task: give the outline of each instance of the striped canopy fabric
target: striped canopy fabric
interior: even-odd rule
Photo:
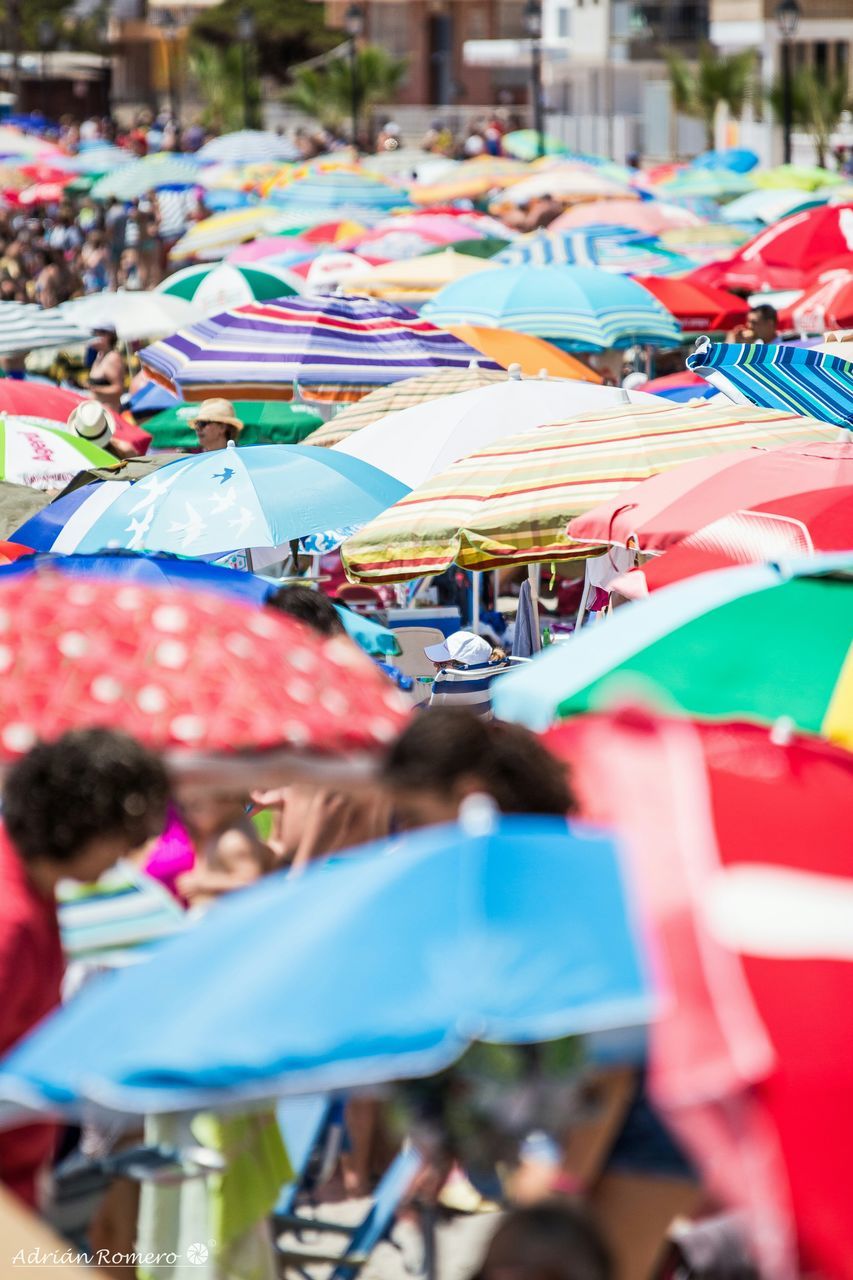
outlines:
[[[444,571],[451,564],[478,570],[558,559],[585,558],[602,550],[567,537],[567,522],[634,483],[693,459],[738,448],[835,439],[837,427],[808,418],[766,410],[684,405],[662,407],[633,405],[576,418],[506,439],[459,462],[417,488],[343,544],[342,557],[349,577],[360,582],[393,582]]]
[[[316,296],[276,302],[254,303],[215,315],[143,350],[140,359],[155,379],[179,390],[186,400],[200,400],[212,395],[225,395],[232,399],[290,399],[297,382],[306,400],[358,400],[371,389],[441,367],[465,369],[474,361],[494,370],[500,367],[480,356],[470,346],[400,305],[361,298]]]
[[[97,181],[91,189],[91,194],[94,199],[102,200],[114,198],[127,201],[139,198],[151,191],[166,187],[188,187],[197,184],[199,164],[194,157],[164,153],[157,153],[137,160],[129,164],[124,163]]]
[[[291,296],[302,291],[300,280],[289,273],[265,263],[253,265],[219,264],[195,264],[184,268],[166,278],[154,291],[162,296],[179,298],[192,302],[205,313],[243,305],[252,301]]]
[[[37,349],[58,347],[87,341],[91,335],[90,328],[63,315],[56,309],[45,310],[36,304],[0,303],[0,357]]]
[[[690,271],[696,264],[690,258],[667,249],[655,238],[629,228],[605,225],[560,234],[540,233],[511,245],[496,255],[491,261],[504,266],[547,266],[553,264],[599,267],[607,271],[626,274],[670,275]]]
[[[379,178],[365,174],[336,170],[311,174],[306,177],[292,181],[285,186],[270,188],[269,199],[289,212],[302,214],[306,210],[321,210],[323,218],[359,216],[363,212],[386,213],[409,204],[407,191]]]
[[[169,251],[169,259],[176,262],[193,259],[200,261],[217,261],[243,243],[265,235],[273,234],[280,229],[283,221],[281,211],[268,204],[259,204],[247,208],[214,215],[192,225],[185,234]]]
[[[736,403],[811,415],[853,430],[853,349],[850,362],[815,350],[781,344],[713,344],[702,338],[687,360],[687,366]]]
[[[636,343],[658,346],[677,346],[681,335],[677,322],[651,294],[629,278],[593,268],[560,265],[548,267],[523,266],[504,267],[451,283],[426,304],[421,314],[444,326],[467,324],[511,329],[546,339],[568,350],[593,351],[627,347]]]
[[[297,160],[300,154],[297,147],[287,138],[270,131],[244,129],[216,137],[203,145],[196,155],[202,163],[223,162],[241,164]]]

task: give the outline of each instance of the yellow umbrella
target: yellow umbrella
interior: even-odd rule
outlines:
[[[443,205],[459,199],[476,199],[483,196],[493,189],[508,185],[527,174],[530,168],[525,162],[506,157],[482,156],[463,162],[451,176],[439,182],[414,184],[409,193],[413,203],[423,205]]]
[[[446,285],[466,276],[485,270],[495,269],[497,263],[447,249],[440,253],[426,255],[406,260],[393,261],[376,266],[359,276],[352,276],[347,281],[347,291],[407,304],[415,304],[425,301]]]

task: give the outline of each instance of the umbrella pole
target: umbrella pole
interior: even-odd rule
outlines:
[[[540,646],[541,644],[541,630],[539,606],[539,595],[541,579],[541,564],[537,563],[528,565],[528,577],[530,584],[531,601],[535,631],[535,635],[540,638]]]
[[[479,634],[480,626],[481,600],[480,602],[481,578],[481,572],[473,569],[471,573],[472,583],[472,630],[475,634]]]
[[[576,618],[575,627],[576,631],[580,629],[586,610],[586,606],[590,593],[591,586],[588,571],[589,561],[586,559],[584,571],[584,586]]]

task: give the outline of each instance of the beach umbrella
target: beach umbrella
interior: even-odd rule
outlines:
[[[270,188],[267,198],[293,218],[304,219],[303,225],[334,218],[379,218],[394,209],[408,207],[408,196],[405,190],[381,179],[361,172],[330,171],[317,173],[289,182],[286,186]]]
[[[665,247],[688,256],[698,263],[714,262],[729,258],[734,251],[749,240],[754,232],[746,229],[742,224],[710,223],[697,227],[674,228],[662,231],[659,238]]]
[[[756,173],[754,179],[757,186],[767,189],[799,189],[805,191],[811,191],[843,185],[846,180],[844,175],[818,166],[785,164]]]
[[[497,267],[493,261],[455,253],[450,249],[440,253],[381,264],[361,272],[354,271],[346,274],[346,287],[349,292],[385,299],[415,306],[434,296],[435,292],[453,282]]]
[[[0,380],[0,413],[28,416],[49,420],[51,425],[64,427],[71,413],[81,404],[89,400],[88,396],[43,382],[8,378]],[[129,421],[122,415],[105,408],[114,436],[132,445],[139,453],[144,454],[151,442],[151,438],[148,433]]]
[[[235,415],[245,424],[239,439],[239,447],[263,443],[297,444],[322,425],[322,417],[307,405],[278,401],[239,401],[234,403]],[[198,449],[198,437],[188,421],[197,414],[198,406],[178,402],[175,406],[165,409],[146,421],[146,428],[152,435],[155,448]]]
[[[810,490],[836,490],[839,486],[853,485],[853,441],[846,443],[815,443],[734,451],[689,462],[623,490],[617,497],[593,508],[570,522],[569,533],[580,541],[625,546],[646,553],[661,552],[701,528],[733,512]]]
[[[252,183],[248,175],[247,167],[241,164],[212,163],[199,170],[198,186],[206,190],[213,189],[224,190],[228,189],[241,192],[251,191]]]
[[[228,253],[225,261],[229,264],[245,266],[250,265],[270,257],[276,257],[285,253],[298,251],[303,245],[301,238],[275,235],[262,235],[257,238],[240,243]],[[304,243],[307,252],[316,251],[316,247]]]
[[[769,226],[797,212],[826,203],[826,196],[805,191],[801,189],[771,189],[760,188],[742,195],[729,203],[721,210],[721,218],[726,222],[744,222],[748,223],[757,221]]]
[[[244,165],[252,163],[291,161],[299,159],[300,152],[289,139],[270,131],[244,129],[224,134],[207,141],[195,154],[201,163],[224,163]]]
[[[225,1107],[282,1094],[335,1090],[434,1073],[452,1064],[474,1040],[520,1044],[647,1021],[654,1005],[642,947],[614,842],[598,830],[553,818],[508,817],[470,826],[440,826],[373,844],[290,877],[278,872],[222,902],[192,929],[163,943],[144,965],[128,967],[90,986],[25,1039],[0,1067],[0,1096],[20,1123],[24,1096],[37,1108],[81,1111],[85,1104],[136,1113]]]
[[[717,201],[733,198],[753,189],[756,180],[753,176],[724,169],[703,169],[687,168],[679,171],[663,182],[655,184],[653,193],[667,200],[677,197],[693,197],[708,198]]]
[[[23,132],[13,126],[5,125],[0,127],[0,156],[4,157],[51,158],[63,155],[62,149],[57,145],[31,134]]]
[[[318,760],[333,754],[366,751],[394,736],[405,722],[409,705],[369,660],[346,643],[323,640],[289,617],[232,599],[224,609],[221,593],[134,584],[118,587],[113,578],[70,582],[67,574],[50,569],[8,578],[0,586],[0,632],[4,673],[0,694],[0,763],[20,758],[37,740],[49,741],[72,729],[98,725],[118,727],[167,756],[176,767],[198,765],[200,756],[227,756],[233,769],[250,751]],[[59,682],[63,698],[54,696]]]
[[[61,202],[70,179],[66,177],[59,181],[38,182],[20,191],[17,196],[18,203],[25,207],[41,204],[55,204]]]
[[[660,279],[652,275],[639,274],[634,278],[656,298],[675,318],[684,332],[705,333],[712,331],[726,331],[745,321],[749,311],[748,304],[736,295],[707,286],[701,286],[684,279]]]
[[[409,193],[412,203],[423,206],[445,206],[455,201],[480,199],[492,191],[505,187],[529,173],[529,167],[525,162],[509,157],[480,156],[459,163],[451,173],[432,178],[425,178],[412,186]]]
[[[842,359],[811,349],[784,344],[761,344],[713,343],[700,341],[687,360],[688,368],[701,376],[734,402],[812,415],[850,429],[853,425],[853,349],[849,352],[850,359]]]
[[[739,564],[779,561],[792,556],[847,550],[853,545],[853,485],[840,485],[829,488],[792,494],[775,501],[763,501],[750,508],[733,511],[692,532],[666,551],[615,579],[609,588],[631,599],[641,598],[675,582]]]
[[[853,556],[850,552],[725,570],[673,585],[667,592],[621,607],[604,626],[583,630],[569,642],[496,682],[493,699],[496,715],[542,729],[557,719],[604,706],[609,699],[639,687],[656,688],[668,706],[702,718],[756,720],[769,724],[784,716],[803,731],[821,733],[848,747],[853,746],[853,703],[848,690],[853,622]]]
[[[60,313],[58,308],[46,310],[36,305],[2,301],[0,305],[0,356],[22,353],[44,348],[57,348],[87,342],[91,335],[91,328],[73,322]]]
[[[609,197],[625,199],[631,194],[624,185],[588,166],[566,163],[552,169],[544,170],[522,178],[501,192],[494,202],[496,207],[507,203],[516,206],[525,205],[536,199],[550,196],[554,199],[568,203],[577,200],[599,199]]]
[[[828,278],[819,278],[800,295],[797,300],[782,309],[779,318],[781,328],[794,330],[801,334],[823,334],[829,330],[853,328],[853,271],[840,271],[832,271]]]
[[[534,160],[541,155],[554,156],[566,156],[570,149],[558,139],[548,134],[541,134],[535,129],[522,129],[509,132],[502,139],[502,147],[507,154],[528,162]]]
[[[110,547],[208,557],[242,549],[282,549],[286,557],[291,541],[309,534],[362,523],[400,498],[407,488],[378,469],[355,459],[305,445],[258,445],[243,449],[232,447],[175,460],[145,479],[139,480],[92,526],[79,548],[86,553]]]
[[[504,368],[482,368],[473,362],[470,367],[463,369],[440,369],[414,376],[374,390],[357,402],[344,408],[310,435],[310,444],[329,447],[347,438],[353,433],[391,413],[416,405],[437,400],[469,390],[494,384],[504,385],[508,379]]]
[[[117,480],[92,479],[71,490],[64,492],[36,511],[27,514],[23,522],[19,519],[9,533],[9,540],[37,552],[54,552],[68,554],[75,552],[90,527],[129,484],[131,480]]]
[[[383,248],[387,237],[409,235],[417,238],[427,247],[445,246],[460,240],[481,240],[487,232],[479,229],[478,224],[453,213],[425,211],[421,213],[402,214],[390,219],[384,219],[371,229],[354,234],[349,241],[342,241],[342,247],[355,252],[369,252],[380,257],[397,258],[405,256],[417,256],[417,254],[387,254]]]
[[[56,423],[42,418],[3,414],[0,418],[0,478],[44,490],[61,489],[76,475],[90,466],[115,465],[115,457],[78,436],[59,429]]]
[[[198,162],[193,156],[167,153],[154,153],[120,166],[111,172],[107,173],[95,183],[91,190],[92,198],[99,200],[118,199],[124,201],[138,199],[150,192],[165,188],[191,187],[197,184],[199,167]]]
[[[205,313],[203,307],[189,300],[157,291],[119,290],[114,292],[91,294],[62,303],[56,310],[65,320],[88,330],[94,330],[104,323],[112,327],[120,341],[128,343],[153,340],[171,333],[182,326],[201,320]]]
[[[461,460],[419,486],[343,543],[342,558],[351,579],[364,582],[391,582],[442,571],[452,564],[477,570],[560,559],[584,558],[602,549],[571,540],[566,531],[570,520],[602,502],[616,497],[631,484],[694,459],[743,447],[835,439],[837,428],[809,419],[762,410],[650,403],[589,413],[504,439]]]
[[[692,162],[693,167],[699,169],[725,169],[737,173],[749,173],[759,165],[759,158],[754,151],[742,148],[727,148],[722,150],[709,150],[694,158]]]
[[[292,295],[299,291],[293,276],[268,264],[260,266],[242,266],[227,264],[215,266],[200,264],[187,267],[167,277],[157,288],[156,292],[165,296],[173,296],[191,301],[199,312],[208,313],[242,305],[248,302]]]
[[[676,403],[685,403],[695,399],[706,399],[717,395],[716,389],[698,375],[691,373],[688,369],[677,373],[651,379],[643,385],[643,390],[650,394],[663,397]]]
[[[411,183],[427,183],[450,177],[462,167],[462,162],[445,156],[429,153],[413,148],[398,148],[373,154],[366,161],[367,171],[401,186]]]
[[[669,275],[690,270],[696,265],[692,259],[666,249],[654,238],[631,229],[604,224],[600,227],[590,226],[579,230],[555,233],[548,231],[539,232],[509,245],[492,259],[495,264],[507,266],[545,266],[557,264],[597,267],[607,271],[635,275]]]
[[[131,382],[130,408],[132,413],[137,416],[147,415],[160,412],[166,409],[177,407],[183,403],[180,398],[157,383],[146,379],[145,374],[141,372]]]
[[[142,363],[155,377],[179,388],[187,400],[199,400],[211,395],[226,395],[232,399],[290,399],[295,382],[306,399],[358,400],[368,389],[440,367],[465,368],[478,355],[463,342],[398,304],[366,299],[319,296],[250,304],[210,318],[142,351]]]
[[[569,378],[592,383],[601,383],[601,376],[580,360],[543,339],[509,330],[463,324],[451,326],[449,330],[462,340],[506,369],[517,365],[524,376],[535,377],[544,373],[550,377]]]
[[[334,446],[334,450],[373,464],[412,488],[447,468],[452,463],[507,437],[535,430],[540,424],[588,411],[592,412],[628,402],[654,403],[651,396],[573,380],[509,379],[503,383],[459,393],[442,402],[439,414],[433,400],[401,410],[373,422]]]
[[[49,162],[52,167],[72,175],[81,175],[97,177],[110,172],[120,167],[134,162],[135,157],[127,149],[102,142],[95,146],[82,150],[73,155],[52,155]]]
[[[704,220],[685,208],[655,200],[641,200],[631,199],[605,200],[576,205],[562,213],[548,228],[551,233],[569,232],[591,226],[613,225],[630,228],[651,235],[658,235],[673,228],[701,227]]]
[[[640,343],[656,346],[677,346],[681,335],[675,320],[650,293],[626,277],[587,267],[556,266],[552,267],[506,267],[449,285],[424,306],[423,315],[442,325],[469,324],[513,329],[552,341],[566,349],[578,351],[598,351]]]
[[[370,259],[346,252],[324,251],[295,264],[289,269],[296,278],[304,281],[304,288],[306,293],[320,293],[335,289],[339,284],[344,292],[361,293],[366,291],[350,287],[350,282],[356,277],[362,277],[371,270],[372,266],[381,264],[382,260]]]
[[[511,243],[510,239],[496,236],[489,236],[479,239],[470,239],[455,241],[445,246],[434,246],[425,252],[429,254],[437,254],[442,252],[446,249],[454,252],[487,259],[492,258]]]
[[[824,267],[829,259],[850,255],[853,241],[853,203],[842,205],[825,205],[801,211],[786,218],[762,232],[744,245],[727,261],[701,267],[693,276],[701,281],[743,291],[756,291],[768,288],[779,289],[802,288],[811,274]]]
[[[177,262],[193,259],[201,261],[218,261],[240,245],[261,236],[272,234],[280,228],[282,223],[280,211],[268,204],[257,204],[247,208],[215,214],[192,224],[185,233],[169,250],[169,260]]]

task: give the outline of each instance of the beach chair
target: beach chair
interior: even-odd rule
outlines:
[[[400,654],[394,658],[394,665],[404,673],[417,681],[418,677],[435,676],[435,668],[424,652],[425,646],[442,643],[446,637],[439,629],[432,627],[406,626],[391,629],[400,646]],[[430,685],[415,683],[415,696],[418,701],[426,701],[429,697]]]
[[[320,1161],[321,1166],[328,1165],[331,1145],[335,1147],[333,1159],[339,1154],[340,1142],[329,1141],[335,1110],[335,1098],[330,1093],[289,1098],[279,1103],[277,1110],[278,1122],[294,1175],[293,1181],[283,1186],[273,1213],[274,1224],[290,1224],[294,1218],[297,1197],[304,1190],[311,1168],[317,1164],[313,1158],[324,1148]]]
[[[421,1167],[423,1159],[413,1146],[405,1145],[381,1178],[367,1213],[359,1224],[349,1225],[316,1219],[300,1218],[290,1224],[289,1231],[310,1229],[322,1235],[331,1234],[347,1237],[343,1252],[336,1251],[317,1245],[276,1244],[282,1276],[297,1274],[305,1280],[312,1280],[308,1268],[324,1264],[333,1267],[327,1280],[355,1280],[375,1248],[387,1235],[393,1225],[398,1209]]]

